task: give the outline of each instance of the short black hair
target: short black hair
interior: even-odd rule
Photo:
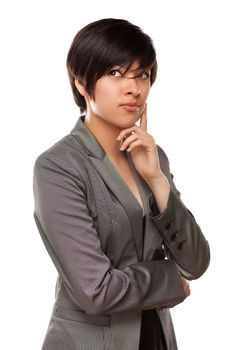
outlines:
[[[126,20],[122,19],[106,18],[88,24],[79,31],[74,38],[68,53],[67,60],[67,66],[69,78],[75,101],[82,114],[86,109],[86,103],[84,98],[78,91],[75,85],[75,79],[79,79],[90,96],[92,97],[96,81],[113,67],[117,65],[126,65],[128,70],[135,61],[139,61],[140,68],[151,68],[150,80],[152,85],[156,78],[157,69],[156,54],[153,44],[152,39],[139,28]]]

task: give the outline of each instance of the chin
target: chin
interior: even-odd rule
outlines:
[[[132,127],[137,123],[140,117],[140,116],[134,114],[131,114],[127,115],[122,115],[124,116],[117,115],[112,118],[104,118],[105,121],[121,129],[124,129]]]
[[[134,126],[135,124],[135,122],[127,122],[123,123],[117,123],[116,125],[121,129],[126,129]]]
[[[127,128],[134,126],[139,120],[140,117],[136,115],[128,115],[130,116],[125,116],[122,118],[120,118],[120,125],[122,125],[122,127]]]
[[[121,124],[123,124],[123,126],[121,127],[128,128],[132,127],[138,122],[139,118],[135,118],[134,120],[125,120],[125,122]]]

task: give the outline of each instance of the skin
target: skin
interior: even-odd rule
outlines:
[[[154,138],[147,131],[147,110],[146,103],[150,88],[150,69],[144,70],[140,69],[138,62],[135,61],[127,72],[125,66],[116,66],[107,74],[98,79],[94,88],[93,97],[90,97],[85,88],[77,78],[75,84],[78,90],[85,99],[87,107],[85,122],[86,127],[92,132],[103,148],[114,165],[120,173],[142,206],[141,199],[126,157],[124,151],[130,152],[132,160],[137,171],[147,183],[156,199],[160,212],[164,211],[167,205],[170,191],[170,186],[168,180],[161,170],[159,160],[157,148]],[[188,281],[181,276],[183,286],[186,296],[190,296],[190,290]],[[139,121],[139,125],[135,124]]]

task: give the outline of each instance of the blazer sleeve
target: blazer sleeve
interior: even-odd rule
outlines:
[[[171,188],[166,209],[157,215],[158,208],[153,195],[151,195],[149,199],[150,211],[150,217],[156,225],[164,241],[166,248],[167,256],[177,264],[179,270],[184,277],[189,280],[197,279],[205,272],[208,267],[210,259],[210,250],[209,245],[203,234],[192,213],[189,211],[181,200],[180,193],[177,189],[173,181],[173,176],[170,172],[168,159],[164,151],[159,146],[159,156],[165,164],[164,169],[168,178],[170,179]]]
[[[35,163],[34,170],[33,184],[35,205],[34,216],[37,226],[47,250],[70,296],[74,303],[90,314],[96,315],[105,314],[110,314],[118,312],[156,308],[160,308],[170,305],[174,306],[186,299],[179,272],[175,263],[170,260],[144,262],[140,262],[120,270],[111,267],[109,258],[102,252],[100,239],[96,230],[94,221],[89,213],[86,201],[85,183],[73,168],[62,159],[54,155],[49,154],[38,157]]]

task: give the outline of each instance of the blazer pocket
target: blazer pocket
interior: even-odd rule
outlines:
[[[73,321],[84,323],[92,324],[97,326],[106,327],[110,327],[111,325],[111,316],[105,315],[100,315],[98,316],[86,314],[85,312],[75,310],[66,308],[62,306],[54,305],[52,315],[58,318]]]
[[[41,350],[69,350],[73,349],[84,350],[105,350],[109,349],[108,345],[112,328],[110,327],[111,320],[110,316],[96,316],[88,315],[81,311],[78,311],[60,306],[54,305],[51,318],[48,327],[46,335]]]

